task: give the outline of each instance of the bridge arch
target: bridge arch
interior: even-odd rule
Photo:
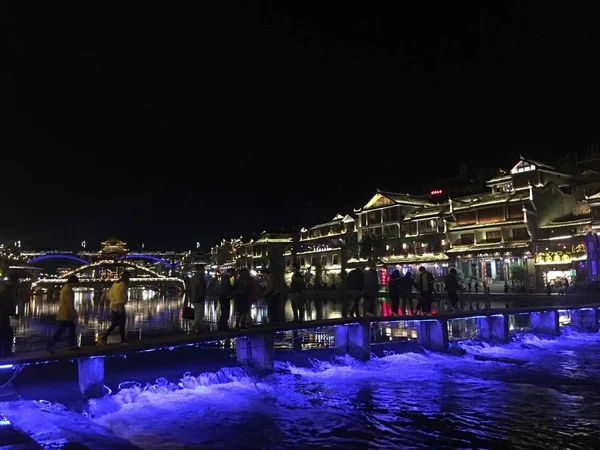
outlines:
[[[162,264],[171,269],[174,268],[174,265],[165,260],[161,258],[150,255],[139,254],[131,253],[133,254],[129,254],[124,257],[126,259],[144,259],[154,261]]]
[[[40,261],[51,259],[67,259],[75,261],[85,265],[89,264],[89,261],[83,259],[73,255],[63,254],[55,254],[49,253],[51,254],[46,254],[38,256],[28,260],[28,264],[29,263],[33,264]]]
[[[64,275],[62,278],[67,278],[72,275],[76,275],[88,269],[105,265],[111,265],[129,267],[137,269],[152,276],[156,278],[166,278],[157,272],[150,269],[127,261],[121,260],[118,261],[108,260],[85,264],[75,269]]]

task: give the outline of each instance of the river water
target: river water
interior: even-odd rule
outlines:
[[[17,429],[29,434],[44,448],[57,448],[74,441],[95,449],[139,448],[144,449],[361,449],[426,448],[443,449],[600,449],[600,334],[575,333],[565,326],[556,340],[525,333],[514,335],[511,343],[499,346],[468,339],[454,341],[468,353],[462,357],[430,353],[414,346],[406,353],[379,351],[366,363],[335,357],[314,350],[298,353],[288,350],[276,351],[276,373],[259,378],[236,365],[230,351],[215,348],[172,364],[163,356],[155,356],[150,367],[131,362],[136,368],[133,372],[119,362],[107,369],[107,397],[87,402],[75,401],[77,384],[66,371],[62,382],[49,371],[46,384],[28,383],[25,373],[16,378],[13,395],[0,403],[0,413]],[[152,315],[172,324],[169,314],[152,310]],[[494,362],[476,359],[480,355],[496,358]],[[164,333],[173,325],[164,325]]]

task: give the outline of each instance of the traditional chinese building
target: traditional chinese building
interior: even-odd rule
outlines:
[[[128,254],[128,250],[126,247],[127,244],[119,239],[115,236],[110,237],[107,241],[101,242],[101,249],[99,253],[99,259],[117,259],[124,256]]]
[[[538,234],[538,228],[559,219],[567,217],[573,212],[574,198],[568,194],[567,183],[570,176],[559,172],[551,166],[521,157],[519,161],[510,171],[502,172],[488,181],[489,192],[450,200],[450,215],[447,219],[446,231],[451,248],[447,250],[457,268],[466,277],[485,282],[492,288],[494,284],[512,284],[516,277],[521,284],[536,286],[536,274],[533,257],[536,251],[534,242]]]
[[[356,233],[355,219],[349,215],[342,216],[338,212],[331,221],[315,225],[309,228],[302,228],[300,232],[298,247],[296,256],[300,269],[313,272],[319,278],[325,283],[338,283],[339,275],[346,261],[343,261],[343,246],[347,245],[347,241],[353,239],[348,235]],[[293,264],[291,256],[286,261],[289,269]]]
[[[428,199],[407,194],[380,191],[378,190],[368,203],[356,212],[358,227],[358,237],[361,244],[361,258],[375,260],[379,266],[385,269],[381,275],[383,284],[391,271],[397,269],[404,271],[416,271],[421,264],[436,275],[445,275],[448,266],[447,262],[448,258],[443,251],[447,244],[444,232],[444,216],[449,207],[447,203],[438,204]],[[370,248],[363,244],[369,240],[372,244]]]
[[[285,255],[291,253],[292,241],[292,234],[287,232],[277,231],[272,232],[264,231],[259,235],[244,239],[243,237],[236,239],[224,240],[218,245],[211,249],[211,263],[223,269],[232,267],[239,268],[247,268],[252,271],[259,271],[270,266],[274,258],[279,258],[283,259]]]

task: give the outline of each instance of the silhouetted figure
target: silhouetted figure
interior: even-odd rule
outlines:
[[[17,292],[19,279],[17,275],[13,274],[9,274],[6,280],[0,281],[0,357],[7,357],[12,355],[12,346],[14,336],[10,321],[10,317],[15,315],[15,308],[17,297]]]
[[[292,276],[290,288],[290,298],[292,306],[293,314],[293,321],[296,322],[302,321],[304,318],[304,294],[306,290],[306,285],[304,277],[297,267]]]
[[[60,291],[60,300],[59,307],[56,319],[59,324],[59,326],[48,345],[47,350],[52,353],[55,346],[65,331],[68,330],[69,338],[69,350],[75,350],[78,348],[76,342],[76,327],[77,313],[74,300],[75,297],[73,288],[79,281],[77,276],[72,275],[68,278],[66,283]]]
[[[415,311],[413,307],[412,295],[412,291],[413,287],[417,290],[417,286],[410,271],[406,273],[399,281],[400,293],[402,300],[402,315],[407,315],[407,303],[410,308],[411,315],[414,315]]]
[[[234,278],[235,270],[231,268],[221,275],[220,286],[219,304],[221,313],[219,318],[218,329],[221,330],[227,330],[230,317],[230,304],[234,290]]]
[[[394,270],[391,274],[388,283],[388,291],[390,296],[391,302],[392,316],[398,315],[400,303],[400,285],[401,275],[398,270]]]
[[[100,345],[105,345],[109,336],[115,328],[119,328],[120,335],[122,344],[127,344],[125,329],[126,321],[126,306],[128,299],[128,293],[130,273],[126,271],[124,271],[120,279],[113,283],[108,293],[108,298],[110,302],[111,320],[111,324],[100,340]]]
[[[201,332],[201,323],[203,316],[205,299],[207,290],[207,286],[205,278],[205,269],[203,265],[200,265],[196,273],[192,276],[191,283],[191,301],[194,306],[194,320],[192,326],[194,332],[199,333]]]
[[[361,297],[363,293],[365,282],[364,275],[360,268],[354,268],[348,275],[347,281],[350,297],[351,303],[351,307],[349,315],[351,317],[361,317],[359,313],[359,304]]]
[[[433,300],[434,278],[432,274],[426,270],[424,266],[420,266],[419,269],[419,274],[417,284],[419,291],[421,295],[422,307],[422,311],[424,315],[431,315],[431,308]]]
[[[459,300],[457,291],[461,289],[461,288],[458,282],[457,276],[457,272],[455,268],[451,268],[448,275],[446,276],[445,285],[450,303],[450,306],[454,309],[459,308]]]
[[[365,270],[364,275],[365,280],[363,293],[364,299],[363,309],[364,311],[364,315],[370,315],[372,316],[376,314],[376,304],[377,296],[379,292],[379,280],[377,271],[374,267],[373,269]]]

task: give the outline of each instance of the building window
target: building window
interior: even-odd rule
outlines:
[[[489,242],[500,242],[501,240],[501,231],[489,231],[487,232],[486,233],[486,241]]]
[[[512,235],[514,240],[528,240],[530,236],[526,228],[522,227],[524,228],[516,228],[512,230]]]
[[[331,264],[335,265],[338,265],[339,263],[339,255],[333,255],[333,263]]]
[[[418,227],[417,222],[409,222],[408,225],[408,230],[407,234],[412,236],[413,235],[417,235],[417,233]]]
[[[305,257],[302,257],[301,260],[301,266],[305,267],[304,266],[306,265],[306,261]]]
[[[483,224],[484,223],[491,223],[505,220],[504,212],[504,208],[500,205],[499,207],[485,208],[478,210],[478,222]]]
[[[522,204],[518,204],[516,205],[512,205],[508,206],[508,219],[511,220],[522,220],[523,218],[523,206]]]
[[[474,233],[469,233],[465,234],[461,234],[460,237],[460,244],[463,245],[470,245],[474,244]]]
[[[471,211],[469,212],[457,213],[456,215],[457,225],[461,226],[464,225],[468,225],[475,224],[477,219],[477,215],[475,211]]]
[[[360,226],[362,227],[366,226],[366,214],[361,214],[360,217]]]

